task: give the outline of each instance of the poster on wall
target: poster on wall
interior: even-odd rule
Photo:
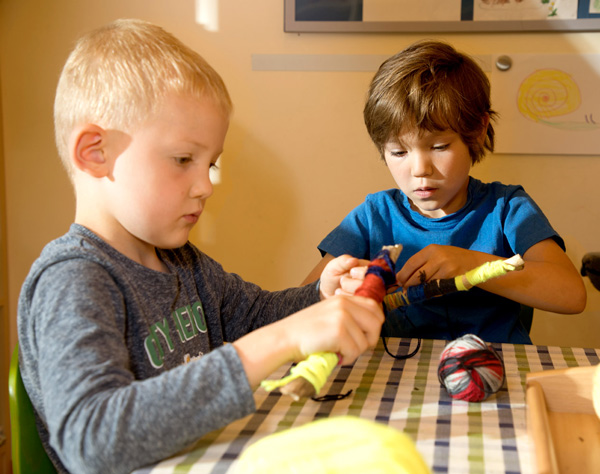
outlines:
[[[421,0],[417,3],[413,0],[362,0],[358,3],[362,9],[362,21],[366,22],[383,21],[481,21],[508,20],[536,20],[577,19],[578,0],[474,0],[467,2],[460,0]],[[353,2],[345,1],[346,6]],[[305,4],[311,3],[307,0]]]
[[[346,32],[350,31],[365,32],[390,31],[404,32],[409,31],[431,32],[442,31],[546,31],[569,30],[600,30],[600,0],[398,0],[285,0],[284,31],[289,32]]]
[[[496,153],[533,154],[553,154],[568,155],[575,154],[598,155],[600,148],[600,95],[598,91],[600,80],[600,54],[514,54],[493,56],[491,77],[492,91],[492,108],[500,114],[496,123]]]

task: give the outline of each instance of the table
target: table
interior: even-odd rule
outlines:
[[[451,399],[438,381],[437,370],[440,355],[447,342],[439,340],[423,340],[420,350],[412,359],[397,360],[386,354],[381,339],[376,348],[363,354],[353,365],[336,368],[320,395],[345,393],[352,388],[352,393],[342,400],[318,402],[309,399],[296,402],[288,397],[258,389],[255,394],[257,412],[203,437],[188,452],[134,472],[138,474],[183,473],[235,473],[236,459],[247,446],[269,434],[326,417],[352,415],[388,424],[408,434],[416,443],[417,448],[433,473],[536,473],[534,451],[526,426],[525,378],[527,372],[599,364],[600,349],[567,348],[529,345],[491,344],[504,360],[506,383],[500,391],[484,402],[472,403]],[[408,354],[418,345],[415,339],[390,338],[386,341],[391,354]],[[283,368],[273,376],[282,376],[288,368]]]

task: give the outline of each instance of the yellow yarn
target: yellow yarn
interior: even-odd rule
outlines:
[[[524,264],[519,254],[508,260],[498,260],[487,262],[480,266],[473,269],[462,275],[455,277],[455,282],[456,286],[459,291],[466,291],[473,287],[489,280],[503,275],[510,271],[516,270]]]
[[[387,473],[412,474],[429,474],[430,471],[413,442],[407,435],[387,425],[351,416],[344,416],[323,419],[267,436],[247,448],[239,458],[237,472],[248,474],[278,474],[282,473],[311,474],[383,474]]]
[[[317,395],[322,387],[326,383],[327,379],[339,361],[338,357],[335,353],[323,352],[310,354],[308,358],[291,368],[289,375],[277,380],[266,380],[261,382],[261,387],[268,391],[279,388],[300,377],[302,377],[312,384]]]

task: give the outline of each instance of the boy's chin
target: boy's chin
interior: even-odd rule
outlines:
[[[169,250],[180,248],[185,245],[189,240],[189,234],[184,237],[171,239],[162,241],[157,245],[154,246],[162,249]]]

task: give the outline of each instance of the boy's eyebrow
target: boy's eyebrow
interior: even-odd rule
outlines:
[[[188,139],[184,137],[180,139],[182,140],[181,141],[200,149],[205,149],[205,150],[210,148],[207,144],[192,138]],[[219,155],[223,153],[223,149],[217,150]]]

